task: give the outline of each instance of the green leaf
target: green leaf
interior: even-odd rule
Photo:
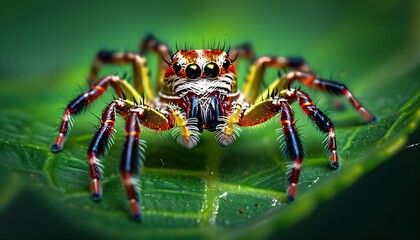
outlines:
[[[52,198],[53,211],[58,211],[73,221],[113,236],[120,235],[119,230],[122,226],[126,236],[154,236],[159,229],[166,229],[161,236],[203,235],[216,237],[218,231],[224,232],[230,229],[239,229],[228,233],[237,236],[244,234],[241,226],[247,225],[254,229],[263,222],[267,222],[266,226],[292,223],[303,217],[321,201],[330,197],[403,147],[409,132],[414,130],[420,118],[419,103],[420,94],[407,90],[408,94],[393,98],[394,105],[385,98],[376,103],[373,111],[379,115],[380,121],[374,124],[361,124],[357,116],[350,117],[352,124],[337,128],[342,166],[340,170],[331,170],[321,144],[323,136],[317,133],[305,132],[311,125],[300,129],[304,135],[307,158],[304,163],[299,184],[298,201],[289,207],[285,202],[286,176],[285,172],[287,160],[283,159],[275,133],[278,122],[272,121],[262,128],[244,130],[240,139],[230,147],[220,148],[215,142],[211,133],[203,134],[200,145],[192,150],[185,150],[168,135],[157,138],[147,132],[142,135],[147,141],[146,160],[141,179],[141,198],[145,221],[139,226],[128,218],[128,205],[118,169],[123,136],[118,135],[114,145],[103,162],[105,166],[104,197],[100,203],[95,203],[89,199],[89,175],[86,157],[86,151],[92,131],[88,134],[71,134],[64,150],[58,154],[51,153],[49,147],[55,127],[40,122],[24,113],[6,112],[0,119],[0,154],[2,175],[10,177],[2,187],[2,205],[14,198],[18,186],[28,185],[32,188],[40,188],[40,192],[58,191],[59,200]],[[75,130],[87,125],[76,121]],[[395,113],[385,116],[381,114],[390,110]],[[120,122],[116,129],[123,129]],[[251,233],[260,234],[260,230]]]
[[[292,105],[299,121],[298,126],[303,139],[306,156],[298,187],[299,191],[295,204],[285,203],[285,192],[287,184],[286,165],[290,162],[284,158],[276,133],[279,123],[276,118],[261,127],[243,128],[241,136],[232,146],[221,148],[216,144],[212,133],[203,132],[199,146],[189,151],[178,145],[168,133],[156,137],[154,132],[143,129],[142,138],[147,141],[146,158],[141,175],[141,203],[144,215],[144,222],[138,225],[130,219],[126,194],[118,171],[123,139],[123,134],[117,134],[115,142],[103,161],[105,168],[103,199],[97,204],[89,198],[90,184],[86,151],[94,130],[91,124],[97,124],[97,119],[90,112],[99,115],[105,103],[111,99],[112,92],[104,96],[82,116],[77,117],[72,131],[63,151],[58,154],[51,153],[49,148],[54,138],[63,108],[67,102],[79,93],[74,83],[86,75],[89,64],[81,66],[77,63],[67,69],[34,77],[18,77],[0,82],[0,98],[2,110],[0,121],[0,211],[7,212],[19,197],[21,191],[28,191],[34,199],[40,197],[45,204],[41,211],[64,220],[70,229],[80,229],[109,237],[142,238],[170,237],[181,238],[189,237],[202,238],[260,238],[268,235],[275,230],[295,224],[306,216],[320,203],[329,199],[402,149],[407,141],[407,136],[417,128],[420,118],[420,101],[419,85],[420,59],[412,54],[418,50],[419,33],[414,33],[406,47],[397,50],[395,46],[390,47],[385,43],[387,51],[381,55],[366,55],[365,59],[358,58],[356,52],[349,51],[347,56],[337,54],[350,45],[362,46],[363,39],[348,37],[341,31],[354,31],[360,35],[371,34],[371,27],[359,28],[370,15],[355,17],[351,16],[339,27],[307,46],[301,46],[310,57],[312,63],[326,71],[330,71],[328,59],[337,59],[337,66],[348,66],[347,74],[342,72],[337,79],[346,83],[368,109],[379,117],[378,123],[368,124],[345,102],[345,110],[335,109],[333,103],[337,98],[309,90],[315,101],[319,100],[318,105],[332,115],[337,131],[338,144],[342,165],[339,170],[330,170],[322,142],[324,138],[301,111],[297,105]],[[256,39],[255,45],[260,47],[262,53],[272,51],[273,47],[266,46],[265,39]],[[375,33],[388,39],[388,30],[378,29]],[[121,133],[123,128],[122,119],[118,119],[117,130]],[[281,46],[294,49],[298,43]],[[245,75],[241,69],[240,80]],[[26,200],[24,205],[33,206]],[[362,47],[361,51],[370,51]]]

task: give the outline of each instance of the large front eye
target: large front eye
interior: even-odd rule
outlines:
[[[213,63],[209,63],[205,66],[204,71],[205,75],[210,78],[214,78],[218,76],[219,74],[219,68],[217,64]]]
[[[201,71],[200,67],[196,64],[191,64],[187,66],[186,71],[186,76],[190,79],[198,79],[201,75]]]

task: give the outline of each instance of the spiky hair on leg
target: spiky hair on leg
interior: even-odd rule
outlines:
[[[197,118],[190,118],[185,120],[187,122],[185,126],[179,126],[173,129],[172,134],[172,135],[177,142],[182,145],[188,149],[190,149],[194,147],[198,144],[200,138],[200,134],[199,130],[197,126],[198,122]],[[187,135],[183,132],[188,132],[188,135]]]
[[[198,143],[200,134],[198,126],[198,118],[187,118],[185,113],[180,107],[176,105],[170,104],[168,107],[170,111],[174,117],[174,124],[177,126],[173,129],[172,134],[175,140],[180,144],[189,149],[195,147]]]
[[[215,137],[216,141],[222,146],[227,146],[236,141],[237,137],[239,137],[241,132],[241,128],[237,125],[235,124],[231,126],[229,126],[228,121],[229,121],[228,117],[224,116],[222,116],[218,118],[219,122],[223,122],[219,124],[218,124],[216,128]],[[227,132],[230,131],[229,133]]]

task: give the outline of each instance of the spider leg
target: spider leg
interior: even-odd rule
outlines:
[[[241,118],[244,104],[237,101],[236,101],[232,103],[230,107],[230,111],[227,116],[222,116],[219,120],[221,123],[217,125],[216,130],[215,138],[218,143],[222,146],[226,146],[230,144],[235,141],[239,134],[240,129],[236,127]]]
[[[290,177],[289,178],[289,185],[287,194],[287,198],[290,203],[294,200],[298,181],[301,168],[302,167],[303,151],[300,139],[296,128],[294,119],[293,112],[288,102],[280,101],[281,109],[280,120],[285,140],[287,146],[287,150],[288,154],[293,161],[293,165]]]
[[[126,134],[124,147],[120,169],[124,185],[126,190],[130,208],[131,215],[135,221],[142,221],[139,193],[137,189],[135,176],[139,174],[139,169],[141,162],[141,146],[139,145],[140,137],[140,124],[147,127],[155,130],[164,131],[168,130],[174,127],[171,123],[170,119],[163,113],[155,109],[145,105],[136,105],[129,110],[126,116],[125,134]]]
[[[314,74],[306,72],[290,72],[282,77],[276,80],[268,89],[276,89],[280,90],[287,89],[293,81],[298,81],[307,86],[316,89],[318,89],[341,96],[344,95],[352,105],[367,121],[372,122],[376,122],[376,117],[364,108],[345,85],[341,83],[333,81],[317,78]]]
[[[309,67],[304,60],[305,59],[294,57],[273,57],[265,56],[257,58],[251,66],[249,73],[246,79],[245,83],[241,92],[243,93],[247,102],[255,102],[258,98],[263,79],[264,74],[267,66],[275,68],[280,69],[290,68],[302,71],[310,71]]]
[[[236,60],[246,59],[246,60],[253,61],[255,60],[255,56],[254,51],[252,45],[248,43],[244,43],[233,48],[228,51],[228,54],[230,58],[235,60],[233,63],[235,66],[236,69],[237,67],[237,62]]]
[[[169,64],[165,61],[170,61],[172,56],[171,57],[172,54],[168,45],[160,41],[154,36],[150,34],[145,37],[140,45],[140,52],[139,50],[140,55],[144,56],[148,51],[152,51],[156,54],[158,55],[158,59],[157,82],[157,87],[156,85],[157,90],[158,90],[162,89],[165,70],[168,65]]]
[[[126,135],[124,147],[120,169],[124,185],[126,190],[130,208],[131,215],[135,221],[142,221],[141,213],[141,209],[139,203],[139,195],[133,175],[138,175],[139,170],[140,158],[139,150],[140,128],[140,123],[137,112],[129,112],[126,119],[125,131]]]
[[[93,200],[98,201],[102,198],[102,188],[100,183],[103,174],[102,169],[99,158],[105,155],[108,146],[113,132],[118,108],[120,112],[121,110],[127,103],[123,100],[117,99],[108,104],[103,111],[102,116],[101,123],[94,136],[91,142],[87,152],[89,163],[89,167],[91,178],[91,186],[92,196]]]
[[[295,125],[294,115],[288,100],[285,99],[278,96],[273,96],[252,106],[245,111],[238,125],[247,126],[253,126],[264,122],[270,119],[280,112],[280,122],[282,126],[283,135],[285,140],[287,153],[293,162],[293,166],[289,180],[289,186],[287,192],[287,198],[290,203],[294,200],[301,167],[302,167],[303,155],[303,151],[301,141]]]
[[[86,92],[80,95],[70,102],[67,106],[64,112],[58,135],[54,143],[51,147],[51,152],[58,152],[62,150],[65,140],[68,134],[71,127],[71,116],[79,113],[83,110],[90,104],[102,95],[107,89],[110,83],[113,88],[114,88],[118,95],[118,96],[122,96],[123,91],[127,95],[136,99],[140,98],[140,95],[124,80],[117,76],[108,76],[101,79],[96,83],[91,85],[90,89]]]
[[[93,200],[98,201],[102,198],[102,192],[101,181],[103,173],[99,158],[104,156],[109,145],[114,127],[116,118],[116,114],[120,114],[124,117],[126,122],[125,127],[125,133],[126,135],[120,168],[121,174],[128,198],[132,217],[137,221],[141,221],[141,209],[139,203],[139,194],[136,185],[136,180],[134,176],[138,175],[141,162],[141,147],[139,146],[140,138],[140,124],[152,129],[160,131],[168,130],[172,128],[170,121],[164,114],[155,109],[143,104],[138,105],[130,101],[119,98],[111,102],[104,110],[102,115],[101,124],[93,138],[87,152],[92,185],[91,191]]]
[[[169,105],[170,117],[172,119],[173,125],[177,127],[173,133],[173,135],[177,142],[186,148],[190,149],[194,147],[198,144],[200,135],[200,131],[198,127],[198,118],[194,117],[187,118],[186,113],[182,109],[182,108],[176,105]]]
[[[235,135],[233,125],[246,126],[252,126],[260,124],[270,119],[280,113],[280,122],[282,126],[283,134],[287,147],[287,153],[290,158],[294,162],[289,180],[289,185],[287,194],[287,198],[290,202],[294,200],[301,167],[302,167],[303,153],[302,145],[295,124],[293,112],[288,99],[282,98],[279,94],[268,98],[254,105],[249,106],[245,103],[237,102],[232,104],[233,108],[225,120],[223,124],[219,124],[217,128],[216,138],[222,145],[226,143],[230,144],[235,139]],[[230,141],[225,141],[226,138]]]
[[[137,92],[143,93],[147,99],[154,99],[155,95],[152,89],[149,76],[149,72],[147,66],[146,59],[136,53],[130,52],[117,52],[102,50],[97,55],[91,67],[89,77],[89,81],[96,81],[100,68],[104,64],[132,64],[134,77],[134,86]]]
[[[327,139],[327,148],[329,152],[330,166],[335,169],[339,167],[339,159],[337,154],[337,150],[335,129],[333,124],[329,118],[321,111],[317,108],[315,106],[310,96],[302,91],[291,89],[293,90],[286,90],[282,91],[282,96],[289,100],[289,102],[293,101],[297,99],[299,104],[301,108],[307,116],[311,118],[314,123],[318,126],[319,130],[323,132],[328,134]]]

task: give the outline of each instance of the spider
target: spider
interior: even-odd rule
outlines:
[[[375,121],[375,117],[360,104],[345,85],[317,77],[302,58],[292,57],[276,57],[266,56],[255,58],[252,47],[247,43],[228,50],[221,47],[199,50],[179,49],[173,54],[167,45],[149,34],[141,44],[139,53],[127,52],[99,51],[90,69],[89,79],[90,89],[79,96],[69,103],[64,111],[58,135],[50,150],[55,153],[61,151],[72,124],[71,117],[79,113],[103,94],[110,85],[118,96],[105,107],[102,113],[101,122],[87,150],[91,182],[92,199],[98,202],[102,197],[101,179],[103,167],[99,159],[104,156],[112,137],[117,114],[121,115],[125,120],[125,140],[120,168],[123,182],[127,193],[131,215],[134,220],[141,221],[142,217],[138,191],[135,182],[140,166],[140,161],[142,157],[140,136],[141,126],[160,132],[172,130],[177,142],[188,149],[195,147],[199,143],[200,133],[204,130],[214,132],[215,139],[222,147],[233,143],[239,135],[240,128],[258,125],[278,115],[286,145],[285,150],[293,162],[287,189],[287,201],[292,202],[295,198],[296,189],[303,158],[303,151],[298,132],[296,128],[291,103],[297,101],[303,111],[327,137],[327,148],[329,155],[329,164],[334,169],[339,168],[339,162],[334,125],[327,116],[316,107],[309,95],[299,89],[290,89],[291,83],[297,81],[306,86],[346,97],[354,108],[369,122]],[[125,79],[115,75],[98,78],[99,69],[104,64],[132,64],[134,79],[134,86],[130,85]],[[153,52],[160,56],[157,77],[157,94],[152,89],[145,57],[145,52]],[[259,93],[266,67],[291,70],[274,81],[264,93]],[[251,62],[250,69],[243,87],[239,91],[236,73],[236,59],[245,59]]]

